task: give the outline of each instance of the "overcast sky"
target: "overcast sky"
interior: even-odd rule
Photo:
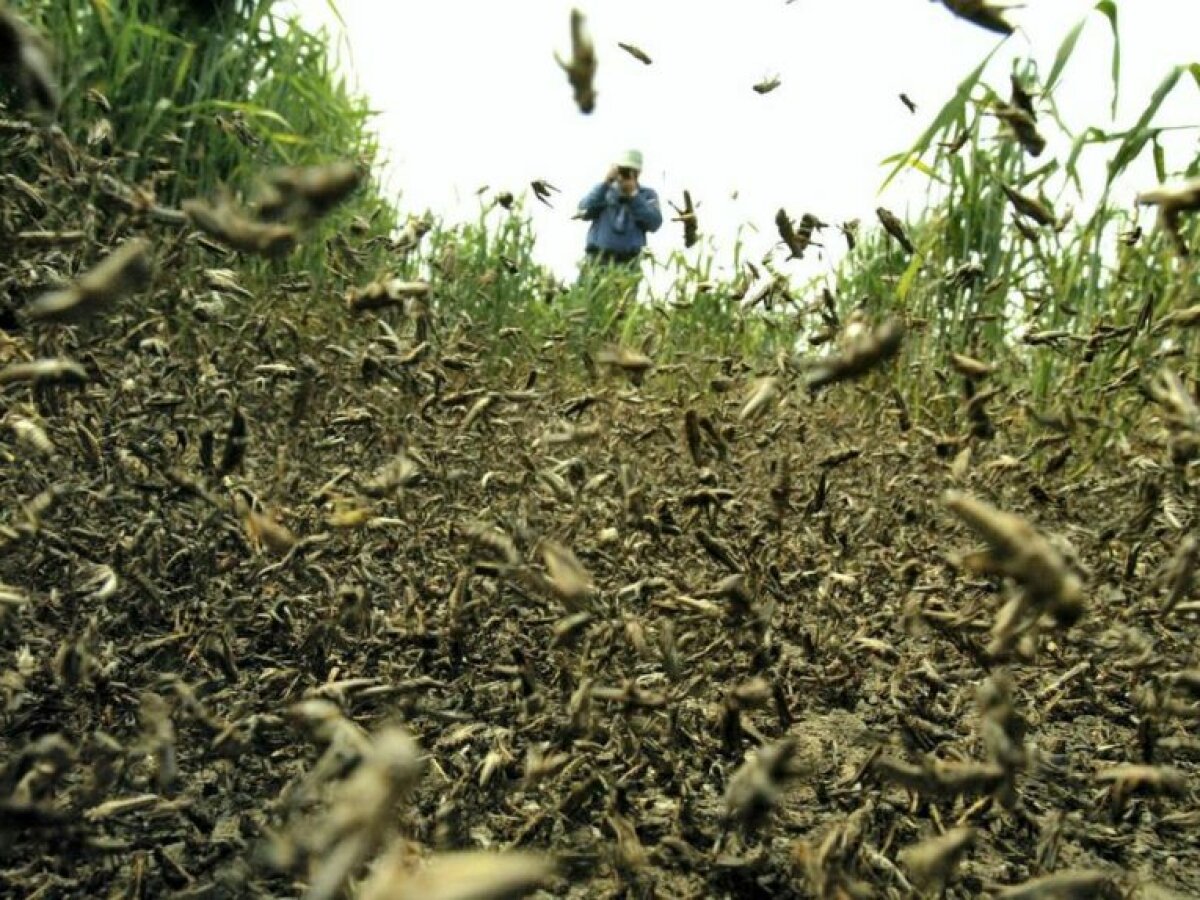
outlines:
[[[352,77],[380,114],[374,123],[386,154],[385,183],[405,213],[431,209],[451,221],[476,218],[481,185],[521,193],[532,179],[543,178],[562,189],[552,210],[527,200],[538,236],[537,258],[569,278],[582,251],[586,224],[569,219],[579,199],[603,174],[613,156],[628,145],[645,152],[643,183],[660,191],[666,215],[687,187],[699,204],[701,231],[722,262],[728,260],[740,225],[748,254],[757,259],[777,241],[772,216],[783,205],[796,220],[806,210],[831,223],[857,218],[873,223],[876,205],[917,212],[928,182],[913,171],[881,197],[882,158],[907,148],[970,70],[996,45],[998,37],[952,16],[940,3],[918,0],[618,0],[573,3],[562,0],[335,0],[347,27],[344,36],[325,0],[291,0],[308,24],[328,26],[339,36]],[[1120,6],[1123,80],[1117,124],[1131,124],[1171,65],[1200,60],[1200,3],[1195,0],[1122,0]],[[1093,12],[1056,97],[1064,119],[1073,130],[1093,125],[1116,130],[1109,118],[1111,33],[1105,18]],[[1031,0],[1009,17],[1021,27],[995,59],[990,82],[1005,91],[1012,57],[1031,54],[1046,73],[1068,29],[1094,7],[1094,0]],[[584,12],[598,52],[597,105],[592,115],[580,114],[553,52],[568,55],[571,6]],[[1160,124],[1200,123],[1200,88],[1188,78],[1160,114]],[[1167,168],[1182,168],[1200,147],[1196,132],[1181,132],[1168,142]],[[682,228],[669,220],[651,239],[651,248],[662,257],[682,245]],[[1127,197],[1155,182],[1147,159],[1124,186]],[[831,256],[786,264],[785,271],[805,275],[830,268]],[[616,47],[618,40],[637,45],[653,58],[648,67]],[[764,96],[751,86],[772,75],[782,84]],[[902,91],[918,104],[915,116],[897,98]],[[1099,168],[1113,149],[1095,151],[1093,162]],[[840,251],[841,239],[833,230],[824,239]]]

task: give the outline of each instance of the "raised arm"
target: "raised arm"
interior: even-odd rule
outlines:
[[[611,201],[610,193],[614,190],[609,182],[601,182],[591,189],[580,202],[578,212],[584,220],[594,220]]]
[[[657,194],[652,188],[642,188],[629,200],[630,210],[638,226],[649,232],[657,231],[662,223],[663,219]]]

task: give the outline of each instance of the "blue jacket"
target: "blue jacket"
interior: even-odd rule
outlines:
[[[618,253],[629,253],[641,250],[646,245],[646,233],[658,230],[663,221],[657,193],[652,189],[641,186],[633,197],[623,195],[615,186],[608,183],[600,183],[590,190],[580,203],[579,210],[584,219],[592,222],[587,235],[587,247]]]

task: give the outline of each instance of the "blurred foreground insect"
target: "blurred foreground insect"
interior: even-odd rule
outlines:
[[[1180,256],[1189,256],[1189,250],[1179,230],[1179,217],[1182,212],[1194,212],[1200,210],[1200,178],[1194,178],[1189,180],[1172,184],[1164,184],[1138,195],[1135,202],[1142,205],[1156,205],[1158,209],[1158,223],[1168,233]]]
[[[151,273],[149,243],[143,239],[134,239],[127,242],[82,276],[70,287],[43,295],[28,306],[28,315],[32,320],[62,322],[75,321],[96,313],[126,294],[144,288],[149,281]]]
[[[349,196],[364,181],[365,173],[360,167],[350,161],[338,161],[324,165],[280,167],[265,175],[265,186],[258,202],[259,212],[265,219],[307,223],[322,217]]]
[[[842,353],[820,360],[813,364],[807,378],[809,389],[815,389],[839,381],[854,379],[860,377],[879,364],[896,355],[903,341],[905,330],[903,324],[896,320],[888,320],[872,331],[865,330],[850,340]]]
[[[18,108],[33,105],[46,112],[55,112],[60,100],[60,90],[53,71],[51,47],[45,39],[17,15],[0,5],[0,79],[13,87]]]
[[[1008,2],[995,2],[995,0],[941,0],[944,6],[957,16],[989,31],[1007,36],[1013,33],[1014,28],[1005,18],[1005,13],[1014,7],[1021,5]]]
[[[84,384],[89,378],[83,366],[73,360],[57,358],[46,358],[24,362],[12,363],[0,370],[0,386],[14,383],[31,382],[37,384],[62,383]]]
[[[395,851],[384,856],[362,887],[359,900],[512,900],[527,894],[546,882],[554,872],[553,862],[544,856],[520,852],[465,851],[437,854],[421,865],[411,857],[411,850],[399,842]]]
[[[182,202],[182,210],[198,228],[237,251],[261,254],[268,257],[286,256],[296,245],[296,232],[292,226],[273,223],[262,223],[249,218],[236,209],[227,198],[223,198],[214,205],[200,199],[189,199]]]
[[[597,67],[597,60],[592,40],[588,32],[584,15],[577,8],[571,11],[571,58],[569,63],[563,61],[556,52],[555,58],[566,73],[574,92],[574,98],[581,112],[588,115],[595,109],[596,93],[593,83]]]

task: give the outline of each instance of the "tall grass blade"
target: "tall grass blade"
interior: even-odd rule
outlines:
[[[1001,45],[999,43],[970,74],[960,82],[951,100],[944,105],[928,128],[921,134],[909,150],[899,160],[885,178],[879,190],[881,194],[892,181],[907,165],[909,159],[920,159],[930,147],[937,136],[948,129],[956,122],[965,123],[967,108],[972,92]]]
[[[1177,84],[1184,71],[1184,67],[1176,66],[1171,70],[1154,91],[1146,107],[1108,165],[1107,181],[1110,186],[1114,179],[1125,170],[1128,166],[1141,152],[1148,140],[1156,134],[1156,130],[1151,128],[1150,124],[1164,101]]]
[[[1112,89],[1111,114],[1112,118],[1116,118],[1119,99],[1121,57],[1117,6],[1114,0],[1100,0],[1094,8],[1104,14],[1109,22],[1113,38],[1113,47],[1111,65]]]

